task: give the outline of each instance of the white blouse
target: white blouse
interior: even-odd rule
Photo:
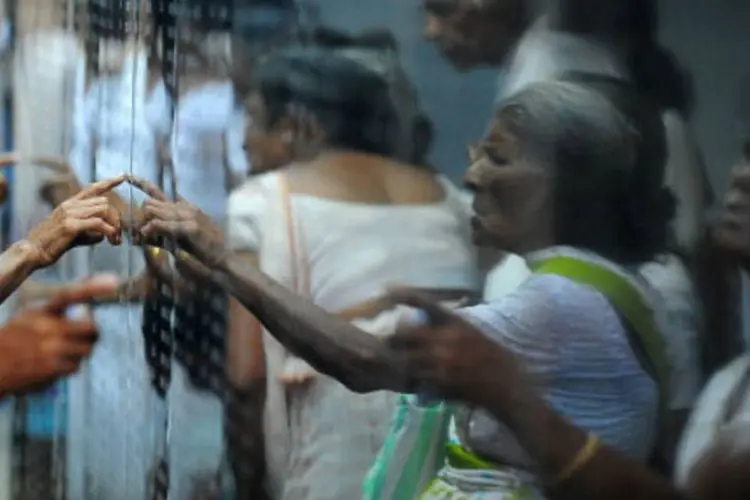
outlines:
[[[73,119],[73,145],[69,159],[76,176],[83,185],[99,180],[113,177],[123,173],[130,173],[156,182],[158,169],[155,136],[145,113],[148,99],[146,54],[142,51],[125,57],[122,72],[100,77],[93,81],[85,93],[83,87],[85,60],[81,61],[77,85],[79,93],[75,103]],[[125,185],[116,188],[126,201],[132,197],[138,204],[145,199],[146,195]],[[91,168],[94,155],[96,159],[96,172]]]
[[[250,167],[243,147],[246,118],[243,109],[237,105],[233,84],[227,80],[205,83],[189,91],[178,100],[173,123],[170,117],[170,99],[163,83],[158,85],[154,92],[154,101],[148,112],[149,120],[161,135],[171,134],[170,147],[177,189],[180,195],[200,208],[215,220],[224,221],[229,181],[228,177],[245,176],[249,173]]]
[[[729,399],[745,374],[750,367],[750,356],[744,355],[734,361],[713,376],[701,394],[686,426],[677,453],[675,468],[675,480],[681,486],[687,485],[693,468],[720,436],[730,436],[737,446],[750,446],[750,391],[745,391],[736,413],[728,423],[723,420]]]
[[[248,180],[230,196],[228,206],[228,231],[231,250],[258,252],[262,270],[280,283],[308,297],[327,311],[339,311],[381,296],[393,285],[446,289],[477,290],[476,259],[469,232],[469,218],[456,187],[441,178],[446,192],[445,200],[433,204],[400,206],[345,202],[300,194],[284,197],[279,185],[280,172],[270,172]],[[383,391],[362,395],[354,394],[330,378],[319,376],[309,385],[310,391],[292,391],[279,381],[294,359],[271,335],[265,334],[264,341],[268,378],[265,426],[270,488],[275,498],[360,498],[362,481],[382,445],[394,404],[392,392]],[[352,321],[362,330],[378,336],[392,334],[399,321],[402,309],[396,308],[371,319]],[[284,206],[284,199],[289,199],[295,244],[291,246]],[[309,290],[298,284],[305,268],[309,277]],[[321,476],[336,474],[337,481],[321,481]]]

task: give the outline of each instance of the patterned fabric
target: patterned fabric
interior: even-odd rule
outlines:
[[[419,500],[545,500],[540,488],[536,483],[532,475],[522,471],[508,468],[507,470],[461,470],[443,469],[425,492],[419,496]]]
[[[175,308],[173,334],[175,358],[183,365],[193,386],[198,389],[209,391],[221,396],[225,388],[225,370],[227,314],[227,296],[221,289],[209,283],[195,283],[193,290],[193,295],[187,300],[178,301]]]

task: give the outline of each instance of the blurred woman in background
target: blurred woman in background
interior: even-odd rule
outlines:
[[[474,254],[466,230],[468,221],[454,186],[433,172],[393,159],[400,146],[414,138],[400,125],[390,81],[380,67],[393,56],[394,40],[386,36],[369,34],[354,38],[325,30],[303,44],[270,53],[254,68],[256,87],[248,102],[253,121],[246,134],[246,146],[253,166],[273,171],[247,182],[231,195],[228,207],[230,248],[245,265],[258,267],[288,287],[346,321],[353,321],[374,334],[391,332],[395,317],[382,298],[388,285],[398,284],[428,289],[436,295],[455,299],[476,291]],[[262,416],[245,414],[245,437],[253,427],[265,444],[271,498],[354,498],[360,496],[362,481],[383,441],[394,402],[392,394],[355,395],[335,380],[318,373],[260,329],[257,322],[243,306],[233,301],[230,311],[229,368],[231,386],[252,393],[265,392],[265,429],[261,429]],[[246,459],[259,449],[257,437],[254,450],[248,443],[235,443],[236,478],[245,490],[260,468]]]

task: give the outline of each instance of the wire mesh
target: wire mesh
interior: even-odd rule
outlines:
[[[85,444],[76,456],[68,454],[68,460],[81,464],[82,489],[67,489],[67,497],[79,499],[192,498],[219,490],[222,473],[222,411],[226,301],[216,290],[201,283],[184,283],[180,300],[176,300],[175,284],[152,278],[146,300],[98,307],[94,314],[102,330],[102,342],[86,370],[79,377],[81,400],[72,403],[86,406],[78,426],[70,425],[69,435],[81,434]],[[125,171],[153,179],[169,194],[179,190],[185,160],[176,144],[181,133],[179,116],[183,77],[195,85],[194,51],[203,49],[210,35],[226,33],[231,27],[232,2],[196,2],[161,0],[146,2],[91,0],[78,12],[76,31],[83,40],[86,64],[83,104],[94,99],[93,110],[91,169],[87,180],[97,180]],[[117,271],[129,279],[137,276],[144,268],[137,249],[128,244],[126,250],[95,248],[89,260],[93,271]],[[148,121],[155,105],[158,121],[168,124],[160,129]],[[130,190],[120,190],[126,201],[142,201]],[[153,145],[141,137],[144,128],[151,135]],[[121,146],[120,156],[104,154]],[[159,104],[154,104],[161,91],[167,97]],[[148,161],[140,152],[145,148],[153,158]],[[220,134],[208,138],[218,143]]]
[[[227,296],[211,284],[183,279],[179,284],[150,277],[145,297],[95,307],[94,314],[102,335],[92,360],[66,387],[67,401],[58,400],[55,439],[37,468],[51,470],[50,487],[29,498],[84,500],[170,500],[223,498],[233,491],[236,499],[257,498],[257,480],[263,473],[256,456],[264,449],[257,436],[244,430],[258,427],[259,388],[229,388],[226,377]],[[301,22],[315,23],[314,8],[296,9],[293,2],[213,0],[66,0],[64,5],[66,29],[78,40],[78,74],[72,86],[69,160],[82,185],[127,171],[154,181],[169,195],[180,194],[223,224],[224,220],[207,188],[214,178],[224,177],[220,183],[224,198],[229,182],[227,122],[205,119],[212,106],[229,108],[228,116],[242,109],[233,91],[231,100],[206,101],[197,110],[192,104],[208,90],[227,86],[236,69],[285,39]],[[145,272],[141,249],[128,242],[118,249],[105,244],[79,252],[76,278],[97,272],[114,272],[124,279],[135,279]],[[413,91],[390,53],[376,61],[365,61],[394,82],[394,99],[410,107]],[[252,7],[282,4],[295,13],[272,29],[264,16],[253,18]],[[127,216],[134,221],[143,196],[127,186],[116,190],[125,203],[137,206]],[[371,425],[384,426],[390,407],[385,403],[382,420]],[[27,454],[34,446],[20,441],[17,448]],[[196,181],[195,171],[201,168],[209,173]],[[398,154],[411,155],[408,144],[404,143]],[[201,122],[200,138],[195,135],[195,122]],[[416,109],[402,115],[409,122]],[[355,415],[347,406],[341,414]],[[355,435],[342,428],[342,435]]]

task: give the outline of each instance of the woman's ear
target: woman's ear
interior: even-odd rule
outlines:
[[[293,158],[297,160],[309,159],[318,154],[324,143],[326,138],[325,131],[315,115],[303,106],[291,104],[287,108],[287,115],[279,122],[279,136],[284,143],[289,146]]]

